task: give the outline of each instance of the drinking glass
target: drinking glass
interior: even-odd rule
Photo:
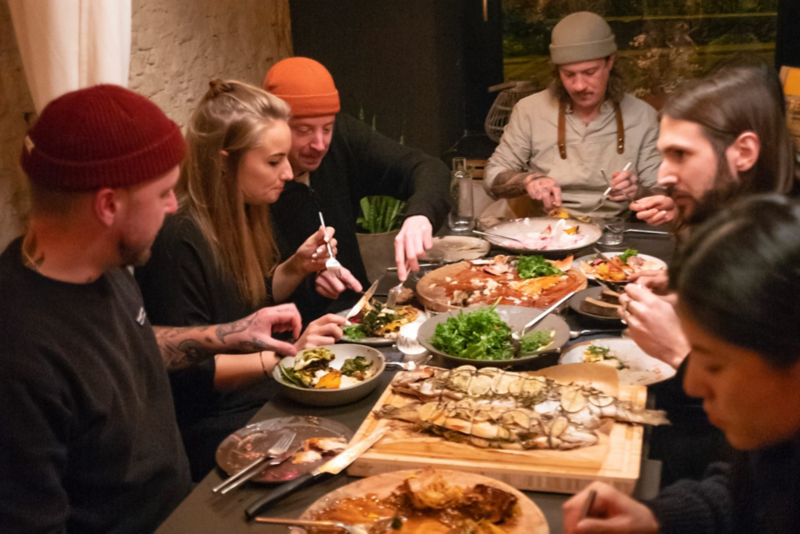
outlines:
[[[453,169],[451,177],[450,189],[451,197],[451,210],[448,217],[448,224],[451,231],[461,233],[471,232],[474,227],[474,214],[472,180],[472,176],[467,166],[465,157],[453,158]]]
[[[604,232],[602,238],[601,244],[606,245],[620,245],[623,241],[625,226],[625,222],[623,218],[619,217],[606,218],[603,223],[604,227]]]

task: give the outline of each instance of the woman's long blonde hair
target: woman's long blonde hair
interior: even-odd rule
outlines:
[[[272,231],[268,205],[246,205],[237,178],[239,164],[244,155],[259,144],[265,132],[278,121],[287,121],[290,107],[282,100],[256,87],[242,82],[213,80],[207,93],[193,114],[187,127],[188,154],[176,190],[181,210],[187,213],[199,227],[210,246],[217,268],[230,275],[235,282],[243,301],[248,302],[254,307],[264,305],[267,300],[266,277],[270,275],[279,261],[279,255]]]

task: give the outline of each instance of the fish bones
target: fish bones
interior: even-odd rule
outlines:
[[[393,384],[393,391],[420,399],[401,407],[384,406],[375,413],[380,417],[401,420],[417,424],[423,429],[438,434],[449,440],[468,443],[479,447],[517,450],[538,449],[566,450],[594,445],[599,441],[597,430],[608,419],[624,422],[655,425],[668,423],[663,411],[645,410],[585,385],[559,383],[551,379],[492,368],[477,369],[472,366],[463,366],[449,371],[431,368],[399,373]]]

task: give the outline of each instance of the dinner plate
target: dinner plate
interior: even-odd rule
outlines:
[[[433,245],[431,250],[442,252],[444,262],[449,263],[465,260],[472,260],[484,257],[489,251],[491,247],[490,243],[486,240],[475,237],[467,236],[446,236],[433,238]]]
[[[611,317],[595,314],[582,310],[581,307],[582,302],[588,297],[600,300],[600,295],[604,289],[603,287],[593,286],[594,287],[589,287],[577,293],[570,298],[568,302],[569,307],[574,311],[579,314],[599,320],[613,322],[621,322],[621,317],[617,316]]]
[[[649,261],[657,265],[657,268],[648,270],[663,270],[667,269],[667,263],[656,257],[644,254],[638,254],[639,257],[646,261]],[[576,265],[579,269],[582,262],[590,263],[598,258],[596,253],[580,257],[576,261]],[[622,255],[625,251],[619,251],[615,252],[603,252],[604,255],[610,258]],[[587,279],[595,280],[594,274],[588,273],[584,273]],[[627,283],[625,282],[610,282],[600,279],[607,283]]]
[[[361,344],[371,346],[390,346],[396,342],[396,338],[376,337],[368,337],[356,340],[352,340],[345,335],[340,340],[341,342]],[[427,320],[427,316],[425,312],[420,309],[417,318],[412,322],[406,324],[422,324]],[[337,315],[345,317],[351,308],[337,312]]]
[[[587,237],[578,244],[556,249],[540,250],[509,246],[508,242],[502,238],[490,237],[485,238],[498,247],[516,253],[530,253],[543,255],[547,257],[562,256],[568,253],[583,249],[597,242],[602,235],[602,229],[594,224],[582,222],[572,218],[560,219],[549,217],[530,217],[501,222],[485,230],[486,232],[493,233],[514,238],[521,237],[533,232],[541,232],[549,226],[553,227],[561,220],[565,221],[565,227],[569,228],[579,226],[579,232]]]
[[[284,430],[291,430],[297,433],[289,450],[298,449],[306,439],[326,437],[343,437],[349,442],[353,434],[349,428],[335,421],[313,416],[294,416],[271,419],[248,425],[227,437],[218,447],[216,453],[217,464],[230,475],[238,472],[258,458],[263,457],[268,449],[279,439]],[[294,464],[291,457],[279,465],[269,468],[250,480],[256,482],[285,482],[309,472],[335,456],[326,454],[322,459],[313,462]]]
[[[563,364],[576,363],[584,363],[585,351],[593,344],[606,348],[610,348],[613,353],[630,367],[618,371],[620,384],[631,385],[651,385],[673,377],[676,372],[674,368],[658,359],[649,356],[630,339],[616,338],[602,338],[575,344],[561,356],[559,363]],[[616,360],[608,360],[604,363],[596,363],[596,365],[616,365]]]
[[[532,365],[537,368],[549,367],[557,362],[557,355],[553,351],[562,347],[569,339],[570,329],[567,323],[557,313],[551,313],[533,328],[531,332],[538,330],[555,330],[553,342],[542,350],[519,358],[508,360],[474,360],[450,355],[438,349],[430,343],[438,324],[445,322],[448,318],[456,316],[460,313],[467,313],[489,306],[481,305],[451,311],[433,316],[420,327],[417,339],[420,344],[433,353],[441,356],[452,366],[471,365],[478,367],[489,367],[516,366],[521,364]],[[520,306],[498,305],[495,309],[502,320],[508,324],[513,331],[519,330],[526,324],[543,313],[544,310]]]
[[[499,489],[514,495],[519,505],[520,513],[511,523],[498,525],[506,534],[549,534],[549,529],[545,517],[537,505],[521,492],[509,485],[489,477],[474,473],[440,469],[436,469],[449,483],[467,488],[482,484]],[[314,502],[302,515],[300,519],[314,519],[318,513],[335,506],[340,500],[373,494],[380,499],[387,497],[407,479],[421,474],[419,470],[403,470],[378,475],[362,479],[337,489]],[[423,522],[419,521],[416,525],[404,524],[404,528],[391,532],[435,534],[451,532],[450,528],[433,519],[428,519]],[[300,534],[305,531],[293,527],[292,533]]]

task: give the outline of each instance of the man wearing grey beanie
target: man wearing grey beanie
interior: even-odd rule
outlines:
[[[576,12],[565,17],[553,28],[550,48],[555,80],[547,89],[523,99],[516,104],[499,145],[487,164],[484,186],[491,197],[499,200],[484,212],[483,216],[514,217],[542,215],[562,206],[571,215],[591,214],[603,217],[617,216],[624,211],[640,190],[654,185],[661,159],[657,149],[658,127],[656,111],[643,101],[624,93],[622,79],[614,66],[616,47],[614,35],[603,18],[591,12]],[[613,187],[610,197],[601,203],[602,195],[609,185]]]

